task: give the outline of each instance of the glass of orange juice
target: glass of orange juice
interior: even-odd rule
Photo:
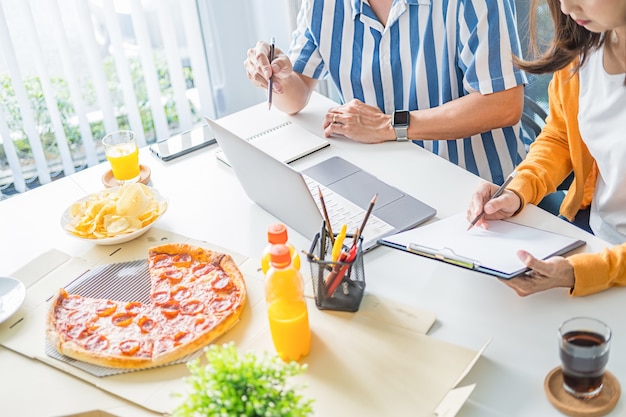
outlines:
[[[106,135],[102,140],[104,147],[106,157],[111,166],[112,172],[114,177],[120,185],[127,183],[137,182],[140,177],[140,168],[138,154],[138,148],[134,132],[127,130],[121,130]]]

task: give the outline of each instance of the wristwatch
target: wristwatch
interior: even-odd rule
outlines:
[[[408,130],[410,118],[410,111],[395,111],[393,115],[392,124],[396,134],[396,141],[408,141]]]

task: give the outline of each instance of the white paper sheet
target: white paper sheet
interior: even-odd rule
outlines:
[[[384,238],[384,242],[406,247],[410,244],[416,244],[446,256],[451,255],[456,255],[461,258],[473,261],[477,267],[485,268],[507,274],[512,274],[525,269],[524,265],[517,256],[517,251],[522,249],[527,251],[539,259],[545,259],[568,248],[576,247],[583,243],[577,239],[530,227],[506,221],[490,221],[488,230],[478,227],[474,227],[468,231],[469,224],[464,213],[459,213],[455,215],[430,224]]]

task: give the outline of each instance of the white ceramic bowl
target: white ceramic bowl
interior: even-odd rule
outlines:
[[[66,209],[61,217],[61,227],[70,235],[78,239],[100,245],[113,245],[127,242],[139,237],[147,232],[154,224],[167,210],[167,199],[160,194],[156,189],[151,188],[155,200],[162,203],[165,203],[165,207],[161,212],[151,223],[142,228],[129,233],[123,233],[115,236],[104,238],[86,238],[75,234],[67,230],[66,226],[72,221],[71,208],[74,204],[86,201],[90,198],[98,193],[88,195],[74,202]],[[112,188],[105,191],[116,190]]]

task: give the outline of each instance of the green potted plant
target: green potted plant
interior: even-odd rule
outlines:
[[[221,345],[212,345],[205,350],[206,364],[201,363],[199,357],[187,364],[191,375],[186,378],[188,389],[186,393],[177,395],[184,397],[184,401],[173,411],[173,417],[303,417],[312,415],[312,400],[306,400],[297,392],[302,386],[288,384],[288,379],[305,371],[307,365],[301,365],[296,362],[285,363],[278,356],[266,354],[258,356],[253,353],[240,354],[232,343]]]

